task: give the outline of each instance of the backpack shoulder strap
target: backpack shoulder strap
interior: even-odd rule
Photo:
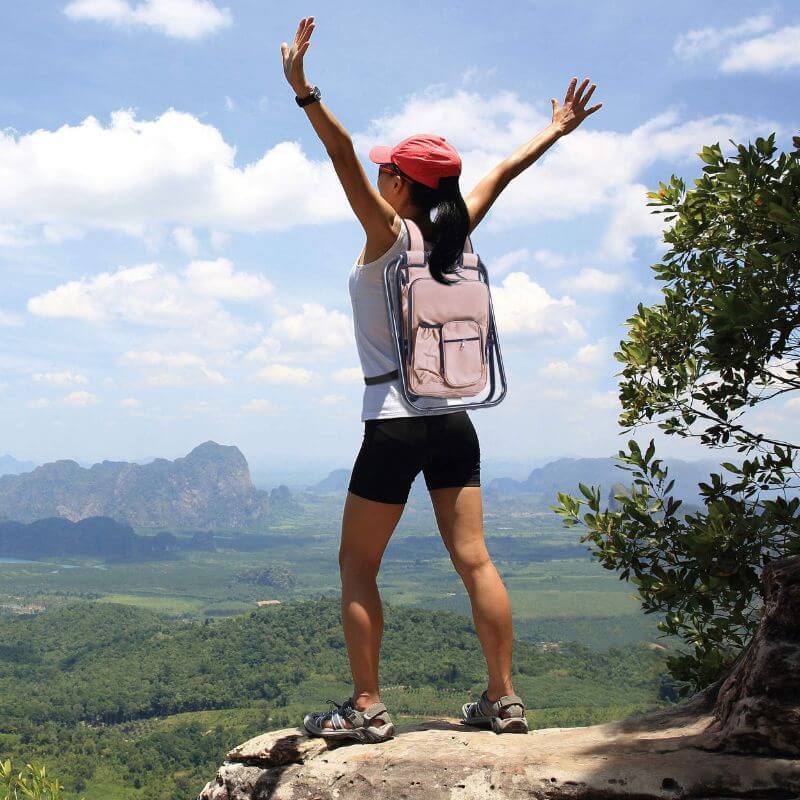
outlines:
[[[407,228],[409,239],[409,248],[407,252],[407,264],[412,265],[424,266],[425,262],[424,241],[420,229],[414,221],[408,218],[403,218],[403,222]]]
[[[407,252],[408,265],[425,265],[425,258],[424,241],[420,229],[414,221],[408,218],[402,218],[403,223],[405,224],[409,235],[409,248]],[[469,267],[477,267],[478,261],[477,255],[474,253],[471,241],[471,237],[468,235],[465,240],[465,244],[462,256],[462,265]]]

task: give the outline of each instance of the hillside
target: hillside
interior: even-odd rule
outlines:
[[[256,527],[270,518],[270,493],[254,488],[246,460],[238,448],[208,441],[196,447],[184,457],[171,460],[160,458],[146,464],[104,461],[85,469],[73,460],[60,460],[42,465],[27,473],[0,477],[0,514],[2,518],[26,522],[48,517],[63,517],[75,521],[93,516],[107,516],[134,526],[208,529],[212,527],[223,529]],[[273,497],[285,509],[287,500],[282,491]]]
[[[488,495],[495,497],[514,495],[532,495],[544,505],[554,503],[558,492],[577,493],[579,482],[589,485],[599,485],[603,494],[607,496],[616,483],[629,484],[629,473],[616,466],[619,462],[611,458],[563,458],[548,463],[542,467],[533,469],[524,482],[509,478],[492,479],[488,488]],[[698,482],[707,480],[710,471],[720,469],[713,461],[684,461],[673,459],[665,459],[665,463],[675,481],[674,495],[688,502],[697,502],[699,496],[697,486]]]
[[[83,794],[90,800],[144,800],[194,797],[232,746],[261,732],[297,724],[309,708],[324,707],[327,697],[344,697],[351,689],[338,597],[265,607],[231,619],[189,622],[118,604],[77,602],[27,618],[0,619],[0,754],[5,758],[39,758],[68,786],[70,800]],[[514,666],[515,687],[528,702],[533,726],[588,724],[663,705],[663,654],[636,645],[600,653],[575,644],[552,650],[517,641]],[[471,621],[463,615],[387,605],[381,668],[385,700],[401,722],[453,714],[485,682],[485,667]]]
[[[33,470],[36,466],[35,462],[27,461],[21,461],[16,459],[9,454],[0,456],[0,476],[8,474],[19,474]]]

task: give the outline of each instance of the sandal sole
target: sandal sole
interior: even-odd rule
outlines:
[[[474,716],[467,718],[467,704],[462,705],[462,715],[461,720],[462,724],[478,727],[491,727],[497,733],[529,733],[529,728],[526,718],[522,717],[508,717],[510,718]]]
[[[330,728],[319,728],[308,718],[304,718],[304,727],[309,734],[332,740],[349,739],[362,743],[379,743],[394,737],[394,724],[389,724],[382,726],[368,726],[364,728],[348,728],[335,730]]]

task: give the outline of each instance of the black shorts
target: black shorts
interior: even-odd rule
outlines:
[[[354,465],[348,489],[352,493],[367,499],[388,503],[406,503],[414,478],[422,469],[427,489],[480,485],[480,452],[477,434],[466,410],[432,415],[365,420],[362,444]]]

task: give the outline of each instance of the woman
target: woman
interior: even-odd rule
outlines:
[[[442,538],[469,594],[474,622],[487,663],[489,682],[480,699],[462,706],[462,719],[466,724],[489,725],[496,731],[527,732],[524,703],[514,692],[511,679],[512,619],[507,591],[484,545],[479,442],[466,410],[458,410],[458,399],[440,413],[425,415],[406,405],[396,379],[365,386],[363,405],[364,438],[354,466],[343,513],[339,559],[342,587],[342,620],[354,686],[352,695],[332,710],[307,713],[303,725],[313,735],[377,743],[393,736],[394,728],[389,712],[379,698],[378,669],[383,617],[376,579],[383,553],[404,508],[412,481],[422,468]],[[301,19],[292,46],[280,43],[285,76],[330,156],[348,200],[366,234],[366,243],[350,274],[350,290],[359,357],[366,377],[381,376],[396,367],[387,319],[382,282],[383,266],[410,246],[403,218],[413,218],[423,234],[433,277],[444,282],[466,240],[508,183],[541,156],[558,138],[570,132],[603,104],[585,108],[596,85],[583,94],[588,78],[576,90],[577,78],[571,80],[562,106],[552,99],[552,123],[484,177],[464,199],[458,186],[462,163],[456,151],[441,137],[430,135],[411,136],[394,147],[372,147],[369,158],[379,165],[376,191],[364,172],[348,133],[319,99],[321,93],[305,79],[303,61],[314,27],[314,16]]]

